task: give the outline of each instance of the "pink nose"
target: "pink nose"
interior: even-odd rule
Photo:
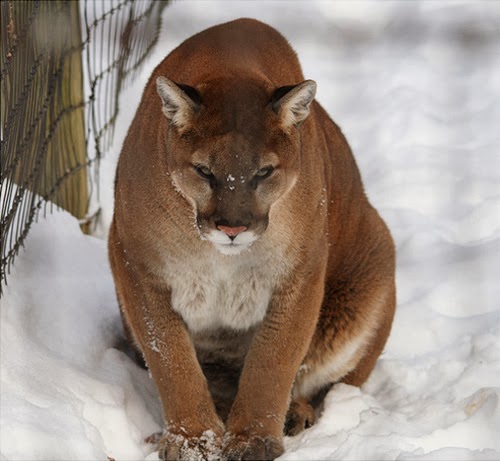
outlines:
[[[234,237],[241,233],[242,232],[244,232],[247,228],[246,226],[232,227],[220,225],[219,224],[216,228],[225,233],[230,237]]]

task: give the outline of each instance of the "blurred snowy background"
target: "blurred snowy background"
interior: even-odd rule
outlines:
[[[428,1],[197,1],[177,1],[164,10],[163,30],[157,47],[137,80],[123,95],[115,142],[101,165],[101,201],[103,221],[98,238],[82,236],[77,221],[65,212],[57,212],[34,226],[9,278],[1,309],[1,365],[0,460],[104,460],[108,456],[118,460],[158,459],[153,446],[144,439],[162,428],[159,402],[149,376],[116,348],[122,332],[103,240],[112,215],[112,185],[117,156],[146,81],[156,64],[184,39],[209,26],[240,17],[255,17],[281,30],[298,53],[306,77],[318,82],[318,100],[344,131],[358,160],[368,195],[391,228],[397,247],[398,308],[390,341],[371,378],[362,389],[339,385],[330,392],[318,424],[286,442],[285,460],[373,460],[500,459],[500,283],[500,2]]]

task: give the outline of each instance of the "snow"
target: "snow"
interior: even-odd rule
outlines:
[[[243,16],[257,17],[279,28],[297,50],[307,77],[318,81],[317,97],[346,133],[358,161],[369,197],[391,228],[397,247],[398,308],[391,337],[370,379],[361,389],[339,384],[328,394],[318,424],[287,441],[283,460],[383,460],[500,460],[500,303],[500,129],[500,2],[246,2],[206,1],[176,2],[165,10],[162,40],[139,78],[124,94],[115,143],[101,165],[101,193],[104,221],[99,236],[104,237],[111,217],[113,172],[120,146],[150,72],[166,53],[188,36],[210,25]],[[10,274],[0,307],[1,362],[0,458],[4,460],[102,460],[109,456],[117,460],[157,459],[153,444],[144,439],[162,429],[160,403],[148,373],[136,366],[120,347],[121,326],[103,239],[81,235],[76,220],[60,210],[35,224]]]

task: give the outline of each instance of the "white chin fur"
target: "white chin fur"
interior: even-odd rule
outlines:
[[[237,255],[239,254],[250,247],[250,245],[241,245],[227,244],[229,245],[214,244],[214,247],[221,253],[228,256]]]
[[[236,255],[249,248],[254,241],[257,240],[257,236],[251,231],[240,233],[233,241],[223,232],[216,230],[212,230],[206,235],[206,239],[210,241],[219,252],[225,255]]]

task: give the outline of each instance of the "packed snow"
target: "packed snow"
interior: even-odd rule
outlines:
[[[34,225],[8,279],[1,305],[1,373],[0,451],[2,460],[157,460],[153,436],[162,428],[160,404],[150,377],[123,352],[122,333],[104,239],[111,216],[113,172],[120,146],[150,72],[168,51],[195,32],[217,23],[244,16],[258,18],[278,28],[298,51],[306,77],[318,81],[318,99],[344,130],[356,155],[369,197],[391,228],[397,247],[398,307],[390,340],[370,379],[361,389],[337,384],[327,396],[317,424],[297,436],[285,439],[286,451],[281,460],[500,460],[500,283],[500,2],[220,2],[206,0],[175,3],[165,9],[161,41],[138,80],[124,94],[115,144],[103,162],[101,173],[102,224],[98,238],[81,235],[76,219],[59,210]]]

